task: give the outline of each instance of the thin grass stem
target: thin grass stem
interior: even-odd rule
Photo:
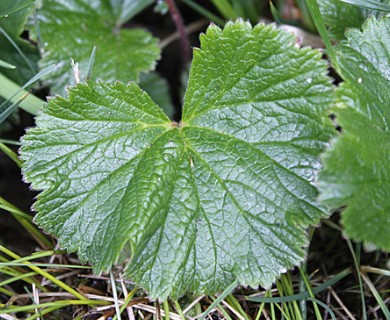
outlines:
[[[390,319],[390,312],[388,308],[377,290],[371,281],[364,273],[360,273],[361,276],[367,285],[370,289],[374,296],[384,315],[386,319]]]
[[[310,298],[315,298],[315,296],[312,289],[309,281],[305,273],[303,273],[301,269],[299,270],[302,278],[305,283],[307,289],[310,296]],[[313,300],[312,299],[313,304],[314,312],[316,316],[317,320],[321,320],[322,318],[322,317],[318,308],[317,303]]]
[[[29,60],[20,48],[16,43],[1,26],[0,28],[0,34],[1,32],[4,36],[11,44],[22,58],[33,73],[37,73],[37,72]]]
[[[78,292],[53,276],[47,272],[38,267],[37,266],[27,261],[23,263],[25,266],[38,273],[42,276],[51,281],[58,286],[69,293],[73,294],[76,297],[80,300],[84,301],[88,301],[88,299]],[[3,246],[0,245],[0,251],[15,259],[21,259],[21,257],[17,255]]]

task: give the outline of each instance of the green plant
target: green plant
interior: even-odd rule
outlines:
[[[97,273],[109,269],[117,259],[123,246],[129,241],[132,251],[132,261],[127,273],[148,290],[153,298],[165,299],[168,295],[179,296],[189,289],[196,292],[218,292],[237,278],[243,284],[268,286],[281,271],[298,263],[304,255],[300,248],[305,242],[303,225],[316,222],[327,213],[315,202],[316,190],[310,183],[315,177],[319,155],[332,135],[332,126],[326,118],[326,111],[331,102],[332,88],[319,52],[307,49],[297,49],[292,35],[261,24],[252,29],[248,23],[236,22],[227,25],[224,30],[212,26],[202,38],[202,49],[195,52],[181,123],[171,122],[150,99],[134,84],[127,85],[91,82],[69,89],[69,100],[52,99],[37,120],[38,127],[29,131],[23,139],[22,155],[25,177],[38,190],[46,190],[38,197],[36,222],[62,239],[62,245],[72,251],[77,250],[81,259],[92,262]]]
[[[95,273],[99,274],[130,257],[125,274],[150,293],[150,298],[164,301],[164,312],[169,319],[168,297],[179,298],[187,292],[214,294],[226,290],[203,315],[216,307],[229,320],[229,315],[219,304],[228,305],[237,317],[248,318],[239,302],[229,292],[238,285],[270,287],[281,274],[304,261],[308,240],[306,228],[329,216],[328,205],[334,208],[348,206],[342,216],[346,234],[354,239],[372,243],[383,250],[390,250],[390,240],[387,226],[389,221],[389,147],[388,126],[390,119],[387,103],[390,99],[390,19],[379,14],[366,20],[371,11],[339,2],[307,1],[307,7],[326,45],[328,58],[342,81],[334,87],[327,73],[327,64],[320,51],[296,46],[298,41],[292,34],[264,24],[251,25],[241,20],[229,22],[222,28],[212,25],[201,38],[201,49],[195,49],[180,121],[171,121],[172,107],[168,97],[166,83],[154,73],[138,76],[153,68],[160,54],[157,42],[146,30],[120,28],[128,18],[152,2],[133,2],[137,9],[129,10],[127,1],[45,0],[42,7],[37,5],[29,23],[32,36],[38,42],[42,56],[39,64],[45,83],[53,93],[65,96],[52,98],[38,114],[36,128],[29,129],[22,141],[21,155],[23,176],[40,194],[34,207],[37,212],[34,222],[58,238],[62,247],[79,255],[81,261],[92,263]],[[248,300],[271,304],[273,318],[277,308],[286,318],[305,318],[296,301],[312,301],[317,319],[323,306],[334,317],[333,312],[314,296],[321,286],[312,290],[307,276],[302,272],[305,293],[295,295],[289,273],[276,282],[281,301],[270,297]],[[220,11],[226,17],[243,15],[243,8],[234,1],[213,1],[215,5],[225,4],[229,12]],[[24,214],[2,198],[1,205],[23,222]],[[32,2],[20,1],[12,10],[28,8],[23,17],[31,15]],[[28,222],[25,228],[44,244],[46,239]],[[329,118],[332,112],[344,132],[338,134]],[[0,90],[0,94],[13,100],[12,110],[21,100]],[[370,9],[387,8],[385,3],[370,1]],[[385,315],[385,303],[374,287],[373,291]],[[118,297],[114,295],[116,313],[119,317],[126,304],[120,309]],[[1,145],[1,149],[19,163],[12,151]],[[347,20],[334,19],[343,12],[350,12]],[[175,299],[178,317],[184,318],[184,313]],[[2,66],[10,68],[13,61],[3,58]],[[82,304],[93,305],[90,300],[79,297]],[[46,74],[53,64],[58,64],[51,74]],[[130,301],[136,291],[131,291],[126,301]],[[346,27],[362,28],[349,30],[344,38]],[[47,311],[61,306],[47,305]],[[13,273],[13,277],[24,277],[19,273]],[[256,317],[261,317],[263,304]],[[363,278],[371,288],[373,283]],[[317,185],[321,192],[318,199]]]

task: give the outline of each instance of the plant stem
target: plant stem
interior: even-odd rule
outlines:
[[[0,142],[0,151],[1,151],[5,154],[18,165],[19,169],[20,168],[22,163],[15,152],[9,148],[4,144]]]
[[[174,1],[175,0],[166,0],[166,4],[167,4],[173,20],[178,31],[180,35],[182,51],[182,61],[183,71],[185,66],[189,63],[191,59],[190,44],[183,20],[180,14]]]

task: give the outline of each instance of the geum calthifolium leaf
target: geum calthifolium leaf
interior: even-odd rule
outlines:
[[[130,242],[133,256],[126,270],[128,276],[149,291],[151,298],[165,299],[169,295],[177,297],[188,291],[199,293],[217,293],[237,279],[241,285],[269,286],[281,272],[301,262],[304,256],[302,246],[307,244],[305,228],[328,214],[316,201],[317,193],[315,186],[316,173],[320,166],[318,157],[333,134],[333,128],[325,113],[332,100],[333,88],[320,52],[309,48],[298,49],[293,34],[260,24],[252,28],[250,24],[240,21],[227,24],[223,30],[211,25],[201,39],[201,49],[195,49],[184,105],[183,118],[180,123],[172,123],[136,84],[124,85],[119,83],[89,82],[70,89],[68,99],[52,98],[37,120],[37,127],[29,130],[24,137],[21,152],[24,176],[36,190],[43,190],[34,208],[38,211],[35,222],[58,237],[63,247],[78,252],[81,259],[92,263],[96,272],[107,270],[117,259],[125,243]]]
[[[334,111],[337,116],[337,122],[341,125],[343,132],[324,155],[324,169],[320,176],[321,199],[333,207],[348,206],[341,216],[347,235],[355,239],[370,242],[382,249],[390,251],[390,130],[390,18],[383,18],[379,21],[372,17],[364,25],[362,31],[351,29],[347,34],[347,40],[342,42],[338,48],[338,56],[344,82],[337,92],[338,106]]]
[[[108,81],[138,81],[140,72],[144,72],[154,69],[157,60],[160,56],[160,50],[157,44],[157,40],[147,31],[140,29],[129,29],[121,28],[123,17],[123,6],[128,5],[129,1],[125,0],[110,1],[106,0],[43,0],[43,4],[36,17],[38,23],[44,52],[39,65],[43,68],[55,64],[59,65],[58,70],[50,76],[52,93],[66,95],[66,87],[75,84],[75,76],[70,62],[72,58],[78,65],[82,79],[86,76],[92,50],[96,44],[97,49],[93,67],[93,78]],[[132,12],[127,12],[126,17]]]

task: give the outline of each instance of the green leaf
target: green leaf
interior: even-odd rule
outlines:
[[[50,83],[53,93],[66,95],[65,87],[75,84],[74,72],[71,66],[71,58],[77,63],[82,78],[87,74],[89,61],[92,50],[95,44],[97,48],[92,74],[94,78],[109,81],[119,80],[125,82],[132,81],[138,81],[140,72],[145,72],[153,69],[160,54],[156,39],[147,31],[140,29],[120,29],[124,12],[120,9],[129,1],[87,0],[71,0],[67,1],[53,0],[44,0],[43,6],[38,12],[37,17],[40,29],[44,54],[40,64],[42,68],[58,63],[60,66],[56,74],[50,77]]]
[[[368,16],[373,15],[379,16],[383,15],[383,13],[352,5],[349,3],[342,2],[342,0],[317,0],[326,25],[328,26],[329,33],[332,38],[336,40],[340,40],[344,39],[344,35],[345,31],[349,28],[360,28]],[[389,0],[377,1],[385,4],[389,4],[390,2]]]
[[[113,9],[114,14],[117,18],[117,22],[118,24],[122,24],[126,22],[132,18],[137,14],[156,1],[154,0],[110,0],[110,3]]]
[[[23,30],[28,17],[32,12],[34,1],[18,0],[1,0],[0,5],[0,59],[9,64],[15,66],[14,68],[4,69],[0,70],[1,74],[20,85],[24,84],[29,80],[34,77],[37,71],[38,52],[37,48],[33,46],[28,42],[19,37]],[[18,116],[14,112],[8,121],[0,124],[0,131],[11,129],[10,123],[18,123]],[[4,91],[8,86],[3,80],[0,85]],[[0,114],[4,116],[3,112],[11,103],[4,107],[0,107]],[[0,106],[5,101],[0,96]]]
[[[364,24],[362,32],[356,29],[350,30],[347,34],[347,41],[343,41],[338,48],[339,61],[343,77],[345,82],[338,91],[339,108],[335,109],[337,121],[343,129],[343,133],[333,144],[331,148],[324,156],[325,167],[320,176],[321,199],[333,207],[348,206],[343,213],[343,221],[347,235],[355,239],[371,242],[383,249],[390,250],[390,235],[388,228],[390,221],[390,105],[390,18],[384,18],[379,21],[372,17]]]
[[[1,0],[0,5],[0,26],[11,36],[17,37],[21,34],[23,30],[28,17],[33,11],[35,1],[29,0]]]
[[[130,242],[133,257],[125,272],[135,281],[148,290],[152,299],[164,299],[169,295],[177,297],[188,291],[198,293],[217,293],[237,280],[240,284],[269,286],[281,272],[301,262],[304,256],[302,246],[307,244],[305,228],[328,214],[316,201],[317,193],[314,183],[320,164],[318,157],[333,134],[333,128],[325,113],[332,99],[332,84],[326,75],[327,67],[319,51],[296,47],[296,40],[292,34],[261,24],[253,28],[246,22],[227,23],[224,31],[212,25],[201,38],[201,49],[195,50],[183,112],[183,121],[173,124],[137,85],[109,84],[102,82],[87,82],[69,90],[69,99],[52,98],[37,120],[37,128],[30,129],[24,137],[21,152],[24,176],[36,190],[43,190],[35,206],[37,223],[48,231],[58,236],[63,247],[78,252],[82,260],[91,262],[98,273],[108,269],[118,258],[125,243]]]
[[[0,33],[0,58],[10,64],[15,66],[15,69],[2,69],[0,72],[20,85],[23,84],[36,75],[35,69],[38,69],[37,64],[39,57],[37,48],[33,46],[27,42],[21,39],[13,39],[14,42],[23,53],[24,57],[20,55],[20,54],[10,42]]]
[[[36,74],[35,70],[38,58],[38,50],[26,41],[20,38],[19,37],[23,30],[28,17],[32,12],[34,1],[18,0],[2,0],[0,3],[0,15],[4,14],[7,16],[0,19],[0,59],[16,67],[15,69],[5,70],[1,70],[2,73],[12,80],[20,84],[27,82],[30,79]]]

